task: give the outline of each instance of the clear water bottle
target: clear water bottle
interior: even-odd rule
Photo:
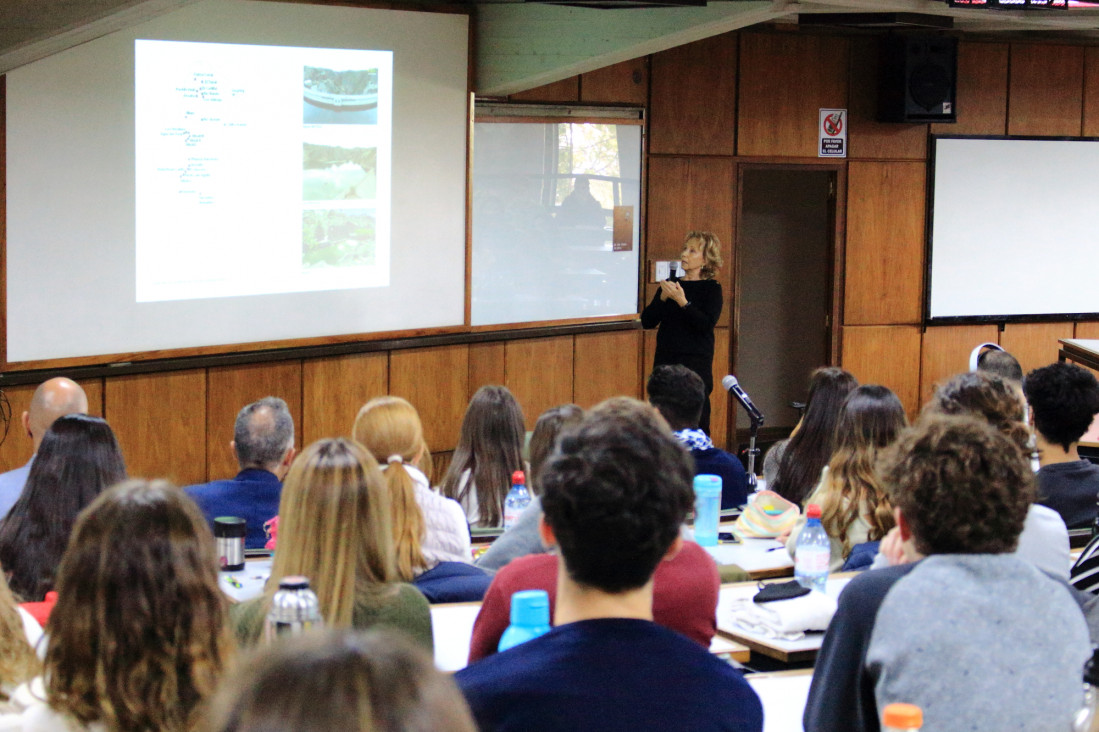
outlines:
[[[916,705],[904,703],[891,703],[884,707],[882,721],[883,732],[917,732],[922,728],[923,720],[922,709]]]
[[[512,486],[506,496],[504,504],[504,519],[503,528],[507,530],[514,526],[520,515],[529,505],[531,501],[531,496],[525,484],[525,476],[523,471],[519,470],[514,472],[512,476]]]
[[[1086,662],[1083,673],[1084,691],[1084,702],[1082,707],[1076,714],[1072,728],[1073,732],[1099,732],[1099,648],[1095,648],[1091,659]]]
[[[549,602],[548,593],[543,590],[526,590],[513,593],[511,600],[510,625],[504,632],[498,645],[498,651],[503,651],[549,632],[550,628],[549,617]]]
[[[323,627],[323,619],[316,594],[310,589],[309,580],[303,576],[288,576],[279,581],[279,590],[273,596],[270,609],[265,622],[265,639],[269,644],[284,635],[291,636],[299,635],[310,629]]]
[[[829,571],[831,556],[831,548],[829,539],[821,523],[821,510],[818,504],[809,504],[806,509],[807,521],[797,539],[795,554],[795,578],[798,583],[807,588],[824,592]]]

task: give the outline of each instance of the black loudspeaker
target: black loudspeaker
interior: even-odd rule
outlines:
[[[920,123],[937,122],[956,123],[957,39],[940,36],[898,34],[885,37],[881,41],[879,89],[878,120],[882,122]]]

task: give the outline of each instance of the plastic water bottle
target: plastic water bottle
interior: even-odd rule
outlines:
[[[829,571],[831,556],[830,541],[821,523],[821,510],[818,504],[809,504],[806,509],[807,522],[797,538],[795,557],[795,578],[798,583],[807,588],[824,592]]]
[[[923,720],[922,709],[917,705],[902,703],[891,703],[884,708],[882,722],[884,732],[917,732],[922,728]]]
[[[543,590],[526,590],[513,593],[511,600],[510,624],[501,637],[497,651],[503,651],[549,632],[549,602],[548,593]]]
[[[530,495],[525,485],[525,476],[523,471],[519,470],[514,472],[512,476],[512,486],[506,496],[504,504],[504,520],[503,527],[505,531],[514,526],[522,512],[529,506],[531,499]]]

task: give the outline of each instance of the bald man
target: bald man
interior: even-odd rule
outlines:
[[[32,440],[35,455],[45,433],[57,418],[71,414],[86,414],[88,410],[88,402],[85,392],[76,382],[64,377],[57,377],[40,384],[33,395],[28,410],[22,413],[21,422],[26,435]],[[22,491],[34,459],[33,453],[31,459],[22,467],[0,474],[0,517],[5,516],[19,497]]]

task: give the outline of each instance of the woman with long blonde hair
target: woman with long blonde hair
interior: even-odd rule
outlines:
[[[0,712],[9,711],[11,707],[8,702],[14,689],[19,685],[32,679],[41,671],[41,664],[32,645],[42,638],[42,631],[36,620],[19,607],[0,569]]]
[[[353,437],[381,461],[389,496],[397,574],[402,581],[407,581],[445,561],[470,563],[472,558],[470,535],[464,511],[456,501],[444,497],[432,489],[428,477],[420,468],[425,455],[429,454],[424,440],[421,420],[414,406],[405,399],[393,395],[371,399],[360,409],[353,427]]]
[[[307,447],[292,465],[283,486],[279,515],[279,541],[265,595],[232,608],[231,616],[235,632],[242,643],[250,644],[259,640],[271,601],[282,577],[301,575],[308,578],[327,626],[338,628],[384,625],[403,630],[428,649],[432,647],[430,609],[423,595],[410,585],[399,582],[395,566],[388,495],[377,462],[364,447],[346,438],[323,439]]]
[[[815,503],[821,507],[821,522],[831,542],[831,571],[839,570],[855,545],[868,541],[881,540],[894,525],[893,507],[876,473],[875,466],[879,453],[894,442],[907,424],[904,409],[897,396],[885,386],[865,385],[857,388],[848,395],[840,409],[837,421],[835,452],[822,472],[819,484],[807,500],[806,505]],[[803,519],[788,540],[788,547],[793,555],[800,528],[805,524]]]
[[[213,537],[198,507],[177,488],[166,482],[130,480],[102,493],[80,514],[57,574],[58,600],[47,625],[50,636],[42,678],[15,691],[12,703],[24,705],[21,728],[29,730],[105,730],[109,732],[184,731],[194,728],[199,707],[211,695],[234,647],[226,622],[227,597],[220,592]]]

